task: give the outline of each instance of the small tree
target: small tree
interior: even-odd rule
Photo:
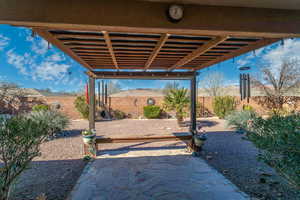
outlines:
[[[188,90],[184,88],[180,88],[182,89],[173,89],[165,96],[164,101],[164,107],[165,109],[170,111],[172,110],[176,112],[176,117],[179,124],[183,119],[185,112],[185,110],[189,103],[188,92]]]
[[[222,96],[224,93],[224,82],[225,84],[224,74],[220,72],[211,72],[200,82],[200,86],[201,86],[204,88],[205,92],[209,94],[209,96],[215,97],[218,96]]]
[[[85,119],[87,119],[89,115],[89,106],[86,102],[86,97],[84,96],[79,96],[75,99],[74,103],[75,107],[80,114],[81,112],[82,117]]]
[[[284,104],[288,104],[295,101],[294,94],[294,92],[300,92],[296,91],[300,86],[300,70],[299,61],[293,59],[291,60],[284,60],[281,64],[278,69],[275,69],[270,66],[262,67],[261,70],[262,77],[261,79],[253,77],[252,78],[253,85],[260,89],[266,96],[264,101],[260,101],[259,103],[264,105],[269,108],[274,108],[282,111]]]
[[[27,117],[23,116],[18,116],[7,120],[0,118],[0,161],[4,163],[0,168],[0,200],[8,200],[11,188],[16,179],[28,166],[32,159],[40,155],[39,145],[48,137],[49,131],[47,131],[49,127],[48,124],[41,121],[34,121]]]

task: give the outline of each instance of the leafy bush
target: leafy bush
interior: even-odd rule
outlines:
[[[185,114],[185,110],[187,107],[189,103],[188,92],[188,90],[184,88],[180,88],[182,89],[173,89],[168,92],[164,99],[164,108],[168,111],[175,111],[176,113],[176,117],[179,123],[183,118]]]
[[[89,106],[86,102],[86,97],[84,96],[79,96],[75,99],[74,103],[75,107],[80,114],[81,112],[82,117],[85,119],[87,119],[89,115]]]
[[[262,154],[259,158],[268,164],[273,167],[293,185],[300,189],[300,115],[295,114],[288,116],[281,116],[275,115],[267,119],[264,119],[260,117],[254,120],[252,126],[252,131],[248,135],[249,140],[253,142],[257,147],[263,150]]]
[[[213,101],[213,110],[216,115],[220,118],[222,119],[231,112],[235,110],[235,107],[236,105],[234,97],[228,96],[217,96],[219,97],[215,97]]]
[[[40,105],[35,105],[32,107],[32,111],[36,112],[37,111],[44,111],[49,110],[49,106],[44,104],[38,104]]]
[[[69,124],[70,123],[68,117],[57,111],[35,111],[37,112],[32,112],[26,115],[26,117],[38,123],[40,123],[47,124],[48,128],[47,130],[49,131],[48,135],[53,136],[56,134],[57,134],[67,127]]]
[[[250,120],[254,120],[257,116],[257,114],[253,111],[245,110],[241,110],[243,111],[234,111],[225,117],[225,118],[227,121],[227,126],[232,126],[237,129],[239,130],[240,129],[246,130],[248,129],[248,125]]]
[[[27,168],[32,159],[40,155],[39,147],[43,140],[49,136],[50,131],[46,131],[49,129],[49,124],[44,121],[35,121],[25,116],[16,116],[9,119],[0,118],[0,161],[3,163],[0,166],[0,200],[7,200],[11,190],[12,186],[15,182],[17,177]]]
[[[148,105],[150,106],[145,106],[144,109],[144,116],[149,119],[152,119],[159,118],[161,113],[161,108],[158,106],[152,105]]]
[[[243,110],[248,111],[254,111],[254,108],[250,105],[243,105]]]
[[[114,110],[113,113],[114,118],[117,119],[122,119],[126,118],[126,114],[122,111],[118,110]]]

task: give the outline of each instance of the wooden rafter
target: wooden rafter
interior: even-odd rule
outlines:
[[[110,54],[112,59],[115,66],[115,68],[119,69],[119,67],[117,61],[112,45],[110,38],[110,37],[107,31],[102,31],[103,35],[104,38]]]
[[[196,58],[202,54],[203,54],[212,48],[225,41],[228,37],[226,36],[219,36],[212,40],[201,46],[197,49],[191,53],[187,55],[181,59],[168,69],[170,71],[182,66]]]
[[[152,52],[147,61],[145,65],[145,70],[147,70],[151,65],[154,60],[165,43],[170,35],[171,34],[163,34],[160,38],[160,39]]]
[[[263,39],[252,44],[242,48],[236,51],[234,51],[231,53],[225,55],[218,58],[202,64],[193,68],[194,72],[196,70],[202,69],[204,68],[215,64],[226,60],[230,58],[238,56],[251,50],[260,48],[267,45],[271,44],[280,40],[281,39],[277,39],[272,38],[268,39]]]
[[[90,70],[94,70],[89,66],[91,65],[88,64],[81,58],[77,55],[69,48],[62,43],[57,39],[50,34],[47,30],[39,28],[33,28],[33,31],[40,35],[42,37],[50,43],[54,45],[61,50],[66,53],[75,60],[79,63],[81,64],[85,67]]]

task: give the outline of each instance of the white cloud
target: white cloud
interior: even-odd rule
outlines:
[[[21,74],[31,78],[34,80],[49,81],[54,81],[58,82],[61,81],[67,77],[68,73],[68,71],[71,66],[67,64],[62,64],[55,62],[54,61],[54,60],[58,60],[58,57],[53,54],[47,57],[40,62],[38,62],[38,60],[36,56],[32,56],[31,54],[27,53],[23,54],[25,55],[20,55],[13,51],[15,50],[9,50],[7,53],[7,62],[15,67],[19,72]]]
[[[0,51],[4,49],[9,43],[10,38],[9,40],[9,38],[4,36],[0,34]]]
[[[7,62],[12,65],[19,70],[20,73],[24,75],[28,75],[27,68],[26,70],[26,65],[30,63],[29,60],[30,59],[26,59],[27,55],[26,54],[22,55],[24,56],[16,54],[13,50],[9,50],[6,55],[7,55]]]
[[[241,66],[249,65],[251,63],[252,59],[257,58],[255,57],[260,57],[263,53],[265,49],[264,47],[259,49],[258,49],[251,52],[247,53],[245,57],[241,58],[237,61],[238,67],[243,67]]]
[[[34,76],[32,76],[34,80],[40,79],[43,80],[49,80],[53,81],[56,80],[60,80],[64,78],[68,72],[68,70],[70,67],[69,65],[65,64],[59,64],[52,62],[45,61],[36,67],[35,66],[35,71],[31,74]]]
[[[55,62],[59,62],[65,60],[65,57],[59,54],[60,53],[56,53],[51,55],[47,58],[49,60],[47,61]]]
[[[277,45],[275,48],[271,49],[266,53],[262,56],[263,61],[264,61],[270,66],[275,69],[276,69],[281,65],[284,60],[289,59],[296,59],[300,60],[300,53],[299,55],[300,49],[300,40],[297,40],[287,39],[285,40],[284,41],[284,45]]]
[[[33,40],[35,41],[32,41],[32,45],[31,47],[32,51],[36,53],[41,55],[45,54],[48,50],[48,42],[46,40],[42,39],[41,39],[37,41]]]

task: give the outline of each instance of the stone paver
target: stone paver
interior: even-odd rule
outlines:
[[[183,149],[160,149],[157,150],[112,151],[104,152],[93,162],[88,165],[73,190],[68,199],[71,200],[119,200],[126,199],[151,200],[199,200],[241,200],[250,199],[227,179],[208,165],[205,161],[198,157],[193,157]]]

